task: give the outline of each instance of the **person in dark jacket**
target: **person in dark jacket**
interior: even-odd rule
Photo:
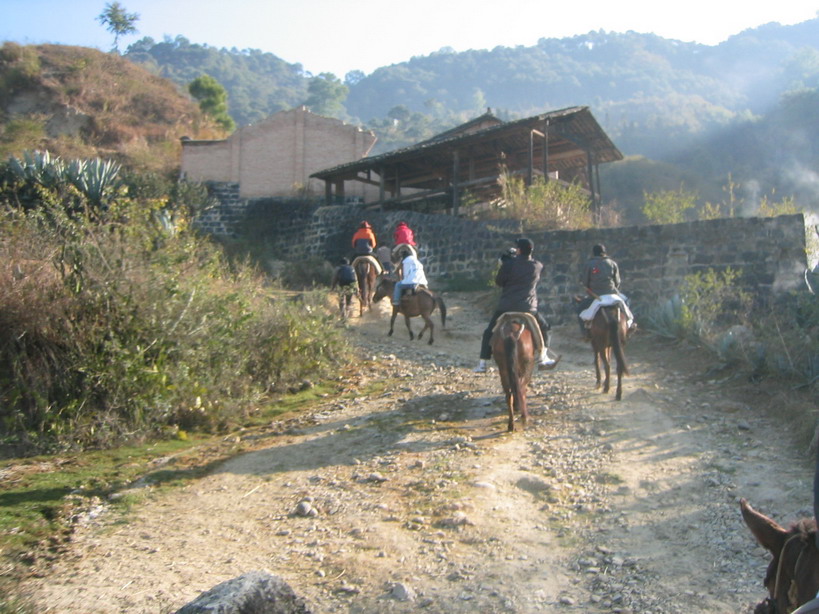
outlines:
[[[598,244],[593,246],[591,258],[587,261],[580,281],[587,291],[588,296],[577,305],[578,315],[581,321],[581,328],[585,329],[586,323],[591,321],[594,317],[601,304],[620,303],[626,315],[629,329],[633,329],[634,319],[626,298],[620,291],[621,278],[618,265],[607,253],[604,245]]]
[[[335,290],[338,286],[339,298],[339,308],[342,318],[346,317],[350,314],[352,307],[352,299],[357,291],[357,277],[355,271],[347,258],[341,258],[338,265],[335,269],[331,285],[331,291]]]
[[[543,265],[532,257],[533,242],[525,237],[516,241],[517,253],[514,257],[502,259],[502,263],[494,281],[502,290],[498,305],[482,337],[479,364],[473,371],[481,373],[487,371],[486,361],[491,358],[492,352],[490,343],[494,326],[502,314],[508,312],[527,312],[532,314],[538,322],[544,342],[544,346],[538,359],[538,365],[543,368],[553,368],[560,358],[552,359],[548,353],[550,325],[538,311],[537,285],[540,279]]]

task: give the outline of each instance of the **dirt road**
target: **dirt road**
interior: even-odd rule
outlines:
[[[220,582],[252,570],[267,570],[282,577],[319,612],[632,612],[636,613],[745,612],[764,595],[762,580],[768,559],[741,522],[738,499],[742,496],[783,523],[810,512],[812,468],[806,453],[778,428],[766,406],[778,401],[763,386],[709,372],[709,357],[638,333],[627,349],[631,369],[621,403],[594,390],[590,351],[573,327],[555,330],[553,347],[564,356],[557,371],[538,373],[529,397],[534,419],[527,431],[508,435],[497,373],[472,374],[485,315],[475,307],[475,294],[446,295],[451,321],[432,346],[408,340],[402,323],[388,339],[385,307],[352,322],[349,330],[362,351],[362,381],[394,375],[401,383],[389,392],[342,401],[330,398],[315,414],[279,423],[251,443],[257,449],[224,463],[209,475],[173,492],[152,494],[121,523],[114,514],[103,514],[78,531],[68,555],[25,587],[43,613],[171,612]]]

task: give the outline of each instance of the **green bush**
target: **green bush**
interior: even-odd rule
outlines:
[[[32,450],[73,447],[101,447],[152,437],[181,428],[214,431],[236,425],[276,394],[300,384],[304,379],[320,377],[346,359],[346,346],[330,314],[309,293],[294,301],[244,261],[228,261],[219,247],[187,230],[184,225],[168,224],[167,199],[133,200],[120,196],[92,214],[84,196],[74,192],[68,208],[59,191],[38,186],[39,206],[25,209],[8,205],[0,214],[0,342],[0,435],[10,442],[28,444]]]
[[[688,275],[684,279],[676,295],[650,310],[647,319],[650,328],[653,332],[669,338],[687,339],[713,348],[720,334],[732,326],[746,324],[751,306],[750,295],[738,286],[739,271],[729,268],[719,273],[712,269]]]
[[[681,321],[682,326],[689,336],[710,343],[719,329],[746,322],[751,305],[750,295],[736,284],[741,272],[729,268],[721,272],[711,269],[686,276],[679,290],[682,304]]]

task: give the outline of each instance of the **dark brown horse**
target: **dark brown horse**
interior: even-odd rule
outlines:
[[[786,529],[770,518],[753,509],[744,498],[740,502],[743,520],[750,529],[759,544],[773,555],[767,570],[764,583],[769,592],[769,598],[758,604],[754,610],[755,614],[788,614],[814,598],[819,590],[819,551],[816,546],[816,519],[803,518]]]
[[[601,306],[593,318],[589,332],[591,344],[594,352],[594,360],[596,375],[596,388],[601,388],[601,366],[605,373],[605,378],[602,383],[604,393],[608,393],[610,388],[611,359],[613,354],[616,361],[617,381],[616,400],[622,400],[622,376],[628,372],[624,349],[628,333],[627,319],[624,312],[616,305],[610,306]]]
[[[517,410],[523,429],[527,424],[528,419],[527,398],[527,388],[530,383],[535,363],[535,336],[534,331],[537,324],[535,319],[527,314],[506,313],[500,317],[494,329],[491,340],[492,353],[500,374],[508,411],[508,432],[514,431],[514,415]]]
[[[380,272],[379,265],[374,256],[357,256],[353,262],[353,267],[356,273],[358,284],[358,292],[360,307],[360,316],[363,317],[364,311],[372,309],[373,296],[375,292],[376,280]]]
[[[431,315],[437,306],[440,310],[442,327],[445,327],[446,309],[443,299],[424,287],[419,287],[417,290],[403,293],[399,306],[392,306],[392,313],[390,323],[389,336],[393,335],[395,319],[399,313],[403,315],[411,341],[415,338],[410,325],[410,318],[419,316],[423,319],[425,324],[418,336],[419,341],[427,329],[429,329],[429,344],[433,343],[434,326]],[[392,300],[394,288],[398,280],[394,277],[386,275],[380,275],[377,280],[373,302],[378,302],[386,297]]]

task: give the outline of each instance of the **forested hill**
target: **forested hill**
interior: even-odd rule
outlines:
[[[651,34],[594,32],[564,39],[541,39],[536,45],[456,52],[448,49],[377,69],[369,76],[355,70],[342,77],[349,93],[337,112],[340,117],[376,129],[383,147],[403,145],[483,112],[488,106],[503,117],[518,117],[574,105],[588,105],[624,153],[661,157],[689,145],[710,129],[727,125],[737,119],[766,112],[785,91],[819,85],[819,18],[789,27],[773,23],[737,34],[720,45],[708,46],[665,39]],[[131,46],[125,56],[184,86],[201,73],[210,74],[228,90],[230,112],[239,125],[252,123],[282,109],[306,102],[311,80],[336,76],[313,76],[297,64],[289,64],[272,54],[254,50],[218,49],[179,37],[158,43],[147,37]],[[328,95],[339,96],[339,88],[328,90]],[[399,122],[405,130],[394,130]]]
[[[157,43],[149,36],[128,47],[125,57],[143,66],[154,73],[167,78],[186,89],[188,84],[197,77],[206,74],[212,76],[228,91],[230,114],[239,126],[257,122],[278,111],[292,108],[305,102],[309,75],[304,72],[300,64],[289,64],[275,55],[257,50],[219,49],[203,44],[194,44],[182,36]]]

